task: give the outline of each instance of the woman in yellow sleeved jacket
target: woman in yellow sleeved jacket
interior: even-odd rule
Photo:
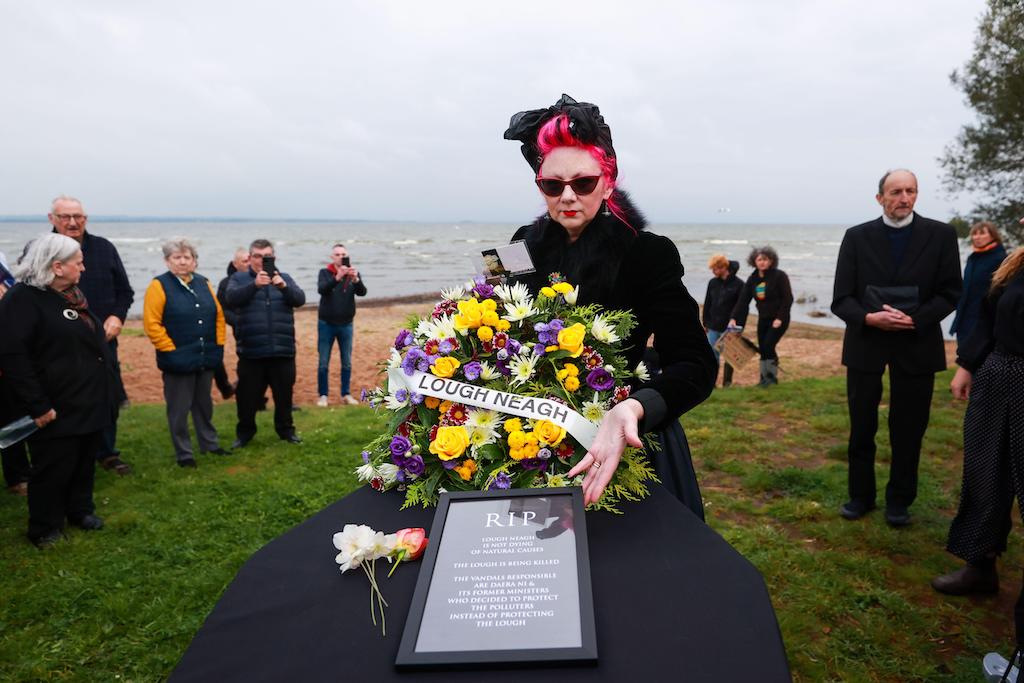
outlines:
[[[225,337],[225,318],[209,279],[195,273],[198,255],[195,248],[187,239],[179,238],[165,243],[162,248],[168,271],[152,280],[146,292],[144,302],[144,330],[156,349],[157,364],[162,372],[169,427],[178,466],[193,468],[197,466],[192,450],[187,417],[191,413],[201,453],[230,454],[220,446],[217,432],[212,423],[213,406],[211,392],[214,370],[222,362]]]

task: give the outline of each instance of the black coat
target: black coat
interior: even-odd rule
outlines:
[[[51,290],[43,290],[19,283],[0,300],[0,363],[0,373],[18,416],[40,417],[54,408],[58,418],[30,438],[41,440],[94,433],[108,426],[113,420],[115,379],[113,364],[100,319],[88,312],[94,323],[93,330],[81,319],[71,319],[70,308],[62,297]]]
[[[738,261],[729,261],[729,275],[725,280],[717,277],[712,278],[708,284],[703,309],[703,324],[705,328],[718,332],[724,331],[727,327],[736,303],[741,293],[744,284],[742,280],[736,276],[739,266]]]
[[[238,271],[233,263],[229,263],[226,270],[227,276],[219,281],[216,297],[222,308],[225,318],[225,323],[233,329],[237,323],[238,313],[235,309],[228,307],[226,301],[226,294],[231,276]]]
[[[320,298],[318,309],[318,318],[328,323],[337,325],[351,323],[356,313],[356,296],[365,296],[368,292],[361,276],[354,282],[336,280],[333,272],[328,267],[319,270],[318,279],[318,291]]]
[[[773,267],[760,276],[756,268],[747,279],[733,309],[732,316],[739,327],[745,326],[751,299],[754,299],[760,320],[773,320],[778,319],[785,323],[789,323],[791,310],[794,300],[789,279],[785,272]],[[763,284],[763,289],[759,293],[758,288]]]
[[[682,284],[683,269],[677,248],[669,238],[644,232],[645,222],[622,195],[630,224],[636,229],[636,234],[615,217],[597,216],[575,242],[570,244],[565,231],[560,225],[543,217],[531,225],[521,227],[512,239],[525,240],[537,272],[515,279],[525,282],[535,294],[545,284],[550,273],[559,272],[571,283],[580,287],[579,304],[599,303],[606,308],[631,310],[639,323],[624,344],[631,369],[643,358],[648,340],[652,334],[661,369],[650,381],[636,387],[632,395],[644,405],[645,415],[641,428],[646,431],[662,430],[711,394],[717,372],[717,363],[701,324],[696,303]]]
[[[848,229],[840,247],[834,284],[832,311],[846,323],[842,361],[849,368],[866,372],[882,372],[888,363],[909,374],[926,374],[945,370],[946,362],[940,322],[956,307],[962,288],[958,245],[955,230],[949,225],[914,214],[913,228],[907,249],[899,268],[894,268],[886,227],[881,218]],[[918,286],[919,306],[911,316],[915,324],[915,330],[891,332],[865,325],[865,317],[870,311],[865,301],[865,292],[868,285],[885,286]]]
[[[236,272],[229,281],[226,296],[227,305],[237,309],[237,323],[234,329],[239,358],[252,359],[279,357],[295,357],[296,351],[293,309],[305,304],[305,294],[288,274],[280,273],[287,285],[283,290],[269,284],[261,288],[255,286],[256,273],[250,268],[243,272]]]
[[[969,255],[964,269],[963,290],[956,309],[956,314],[950,328],[950,334],[955,334],[964,339],[969,335],[977,322],[981,312],[982,302],[988,293],[992,275],[1006,257],[1006,251],[1001,243],[989,251],[980,253],[974,252]]]

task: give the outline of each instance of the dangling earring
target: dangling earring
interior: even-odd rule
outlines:
[[[606,199],[601,206],[603,206],[602,211],[602,215],[605,217],[609,217],[613,215],[609,208]]]

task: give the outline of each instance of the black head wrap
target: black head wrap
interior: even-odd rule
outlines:
[[[539,129],[549,120],[561,114],[568,116],[570,128],[574,136],[583,143],[594,145],[603,149],[610,157],[615,157],[610,128],[605,122],[597,106],[590,103],[578,102],[568,95],[564,94],[553,106],[543,109],[518,112],[511,117],[509,127],[504,133],[504,139],[522,141],[521,152],[535,173],[539,172],[543,159],[537,146],[537,137]]]

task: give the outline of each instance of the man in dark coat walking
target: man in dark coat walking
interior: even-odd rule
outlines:
[[[231,276],[225,297],[227,307],[236,309],[237,321],[234,328],[239,359],[236,398],[238,421],[233,449],[245,447],[256,433],[255,413],[269,384],[273,397],[275,430],[280,438],[290,443],[301,443],[300,437],[296,434],[292,414],[292,394],[296,376],[296,346],[293,310],[305,304],[305,294],[288,274],[278,271],[273,245],[267,240],[257,239],[250,246],[250,264],[248,268]]]
[[[850,500],[841,506],[840,515],[853,521],[875,508],[875,439],[884,370],[888,367],[890,375],[889,428],[892,454],[889,480],[886,490],[886,522],[892,526],[907,526],[910,522],[909,508],[916,498],[921,443],[928,424],[935,373],[947,368],[940,322],[955,309],[962,287],[956,232],[949,225],[920,216],[913,211],[918,191],[916,175],[902,169],[888,172],[881,178],[876,199],[883,209],[882,217],[846,230],[837,261],[832,311],[846,322],[841,362],[847,367],[847,394],[851,426],[848,448],[848,483]]]
[[[86,231],[88,218],[79,199],[62,195],[53,201],[48,217],[54,232],[73,238],[81,244],[85,268],[78,286],[86,298],[90,310],[101,321],[114,369],[115,393],[114,420],[103,432],[97,459],[104,469],[112,470],[123,476],[131,473],[131,466],[122,460],[116,443],[118,408],[128,400],[123,384],[118,357],[118,338],[134,298],[134,292],[129,282],[124,265],[115,246],[110,241]]]

